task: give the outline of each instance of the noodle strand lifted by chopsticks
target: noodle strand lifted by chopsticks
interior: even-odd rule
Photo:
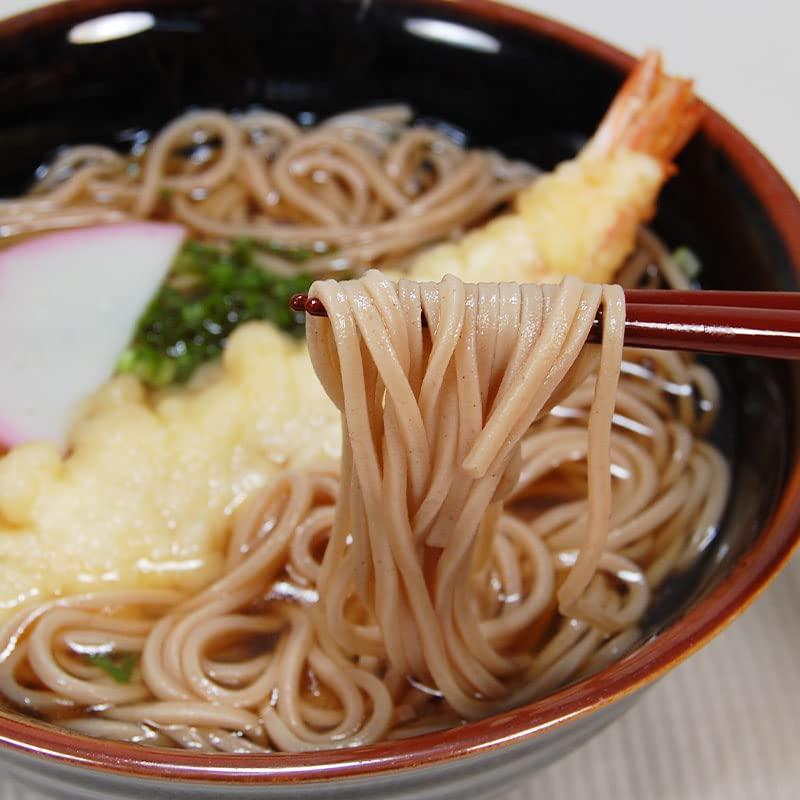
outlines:
[[[348,589],[340,574],[357,570],[356,553],[367,554],[366,602],[384,636],[389,670],[403,675],[423,669],[451,706],[465,718],[479,716],[507,691],[496,673],[513,671],[508,657],[480,638],[479,609],[459,592],[470,583],[478,536],[494,537],[503,502],[518,481],[521,438],[554,396],[563,395],[585,378],[599,358],[599,370],[589,427],[589,528],[582,553],[559,593],[562,613],[572,613],[578,604],[607,621],[613,616],[597,601],[581,597],[597,571],[607,535],[610,504],[609,436],[616,384],[621,362],[624,303],[619,287],[586,286],[570,277],[558,287],[527,285],[484,291],[447,276],[440,286],[402,283],[397,288],[379,273],[371,271],[361,281],[316,283],[312,295],[322,299],[330,320],[311,320],[308,334],[311,357],[320,380],[343,415],[348,470],[342,473],[343,486],[350,486],[349,514],[339,519],[355,540],[350,558],[337,568],[336,590]],[[519,315],[514,337],[498,353],[495,336],[487,336],[484,304],[499,304],[496,318],[505,318],[511,308]],[[583,346],[601,301],[604,308],[606,340],[602,352]],[[441,387],[427,415],[422,415],[426,383]],[[448,391],[456,396],[451,413],[442,414]],[[414,630],[405,633],[396,620],[414,620]],[[420,520],[416,512],[424,505],[437,509]],[[429,324],[425,339],[418,321],[424,312]],[[328,610],[344,608],[344,600],[334,599]],[[330,598],[327,585],[320,586],[323,604]],[[480,352],[495,341],[495,354]],[[411,668],[415,648],[420,662]]]

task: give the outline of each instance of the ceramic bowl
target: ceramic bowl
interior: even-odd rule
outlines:
[[[256,104],[310,117],[389,99],[410,102],[422,116],[445,120],[463,130],[471,140],[548,167],[573,154],[592,131],[633,60],[598,40],[552,21],[486,1],[354,2],[339,0],[75,0],[0,23],[0,196],[22,191],[38,164],[64,143],[100,140],[118,144],[140,128],[156,128],[191,105],[241,108]],[[480,798],[497,792],[581,743],[625,711],[643,688],[706,642],[753,600],[788,557],[797,541],[800,500],[797,442],[800,414],[797,371],[785,363],[721,358],[709,362],[723,383],[725,409],[715,435],[735,470],[732,497],[720,534],[696,569],[665,586],[647,619],[645,640],[635,652],[604,671],[523,708],[442,733],[351,750],[298,755],[224,756],[151,749],[83,738],[4,710],[0,714],[0,765],[20,797],[73,798],[368,798]],[[800,264],[800,204],[778,174],[745,137],[709,108],[702,129],[680,157],[680,170],[662,196],[654,228],[671,244],[688,244],[702,257],[706,287],[796,289]],[[125,37],[103,42],[102,24],[76,29],[77,23],[120,10],[143,12]]]

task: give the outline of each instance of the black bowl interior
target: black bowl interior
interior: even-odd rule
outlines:
[[[456,127],[472,144],[489,146],[548,168],[573,154],[594,128],[621,81],[619,72],[608,64],[539,33],[481,19],[450,3],[400,2],[348,2],[344,0],[133,0],[125,2],[91,0],[40,16],[37,25],[7,27],[0,49],[0,196],[18,193],[29,183],[36,168],[64,144],[93,141],[127,148],[137,131],[152,130],[191,106],[242,109],[252,105],[274,108],[306,119],[368,104],[399,100],[412,104],[419,114]],[[725,408],[715,435],[734,465],[734,488],[723,529],[700,566],[665,586],[651,615],[650,632],[655,632],[715,584],[757,535],[775,503],[795,454],[799,414],[794,370],[779,362],[718,358],[710,362],[724,385]],[[773,224],[724,153],[706,135],[697,136],[680,158],[680,172],[663,193],[654,227],[670,245],[689,244],[702,258],[704,286],[734,288],[797,288],[792,262]],[[112,42],[70,45],[66,35],[75,23],[106,11],[137,9],[152,12],[156,24],[148,31]]]

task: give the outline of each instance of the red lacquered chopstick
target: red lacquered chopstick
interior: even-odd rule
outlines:
[[[660,290],[626,290],[626,317],[624,337],[626,346],[790,359],[800,359],[800,292],[734,292],[706,290],[694,291]],[[327,316],[322,301],[299,294],[292,297],[291,308],[317,316]],[[599,315],[587,340],[598,342],[601,337],[601,320]]]
[[[628,289],[625,293],[627,304],[663,304],[687,306],[702,306],[783,309],[800,310],[800,292],[782,291],[748,291],[702,290]]]

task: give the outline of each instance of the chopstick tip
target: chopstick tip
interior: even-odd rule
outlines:
[[[303,293],[297,293],[292,296],[289,302],[290,307],[297,312],[304,312],[312,316],[323,317],[327,317],[327,312],[321,300],[317,298],[309,298],[307,294]]]
[[[304,293],[294,293],[290,299],[289,304],[292,310],[299,312],[306,312],[306,305],[308,301],[308,296]]]

